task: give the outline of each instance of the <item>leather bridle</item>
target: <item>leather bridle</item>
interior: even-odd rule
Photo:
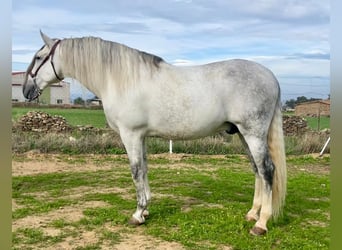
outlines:
[[[38,73],[38,72],[41,68],[49,59],[51,56],[51,61],[50,59],[51,65],[52,67],[55,75],[58,80],[62,81],[64,79],[59,77],[55,69],[55,66],[53,60],[54,55],[56,48],[61,41],[62,40],[57,40],[53,46],[52,47],[48,55],[47,55],[39,66],[33,74],[31,70],[29,73],[29,74],[34,80]]]

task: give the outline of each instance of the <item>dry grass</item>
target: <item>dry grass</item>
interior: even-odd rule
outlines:
[[[115,132],[108,130],[99,130],[95,131],[81,131],[66,133],[43,133],[23,132],[17,131],[12,134],[12,151],[16,153],[22,153],[32,150],[36,150],[43,153],[57,153],[80,154],[89,153],[112,154],[124,154],[125,150],[119,136]],[[178,153],[201,154],[245,154],[245,150],[237,136],[223,135],[215,135],[217,136],[208,137],[196,140],[188,141],[175,141],[173,145],[173,152]],[[319,153],[329,136],[325,133],[309,132],[299,136],[285,137],[286,153],[298,155],[302,154]],[[148,152],[154,154],[169,152],[169,141],[157,138],[148,138],[147,142]],[[325,151],[326,153],[330,152],[329,144]]]

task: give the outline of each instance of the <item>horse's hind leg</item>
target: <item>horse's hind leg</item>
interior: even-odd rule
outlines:
[[[263,234],[267,232],[267,222],[272,215],[272,185],[274,170],[274,166],[268,153],[267,138],[266,136],[249,136],[244,136],[245,142],[247,143],[255,170],[256,174],[255,185],[255,191],[252,209],[246,215],[247,219],[252,220],[257,220],[255,226],[251,229],[250,233],[255,235],[259,235]],[[260,211],[259,217],[258,215],[259,209]]]
[[[122,140],[124,144],[129,158],[131,169],[132,178],[136,187],[137,197],[137,207],[136,211],[129,222],[130,224],[137,225],[143,224],[145,221],[145,216],[148,216],[147,206],[149,201],[151,197],[147,174],[147,162],[146,157],[144,137],[140,134],[135,132],[124,130],[120,130],[120,135]]]
[[[254,192],[253,203],[252,207],[249,211],[246,216],[246,220],[249,221],[257,221],[259,218],[259,214],[262,204],[262,181],[259,175],[257,173],[255,176],[255,188]]]
[[[258,170],[253,157],[249,149],[249,147],[245,140],[243,136],[239,133],[239,138],[240,136],[241,141],[245,147],[246,150],[251,162],[253,169],[255,173],[255,187],[254,192],[253,203],[252,207],[249,211],[246,216],[246,220],[249,221],[257,221],[259,218],[259,214],[262,203],[262,184],[260,176],[258,174]]]

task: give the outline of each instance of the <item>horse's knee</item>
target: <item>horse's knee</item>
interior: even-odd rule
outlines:
[[[133,163],[135,164],[131,164],[131,171],[132,179],[135,181],[137,181],[142,178],[143,173],[142,171],[139,163]]]

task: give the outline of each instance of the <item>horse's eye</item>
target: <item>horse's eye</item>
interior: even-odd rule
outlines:
[[[40,56],[36,56],[35,60],[36,59],[37,60],[41,60],[41,57]]]

